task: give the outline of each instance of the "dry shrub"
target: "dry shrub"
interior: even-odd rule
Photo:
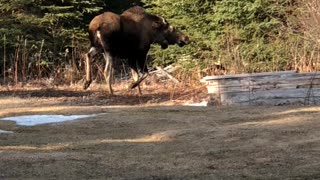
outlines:
[[[294,53],[295,59],[295,69],[308,72],[312,71],[316,71],[320,68],[319,64],[320,54],[320,30],[319,32],[320,26],[320,1],[316,0],[303,0],[302,3],[303,5],[300,17],[301,28],[303,33],[302,42],[301,44],[297,43],[297,45],[293,48],[296,48]]]
[[[318,47],[320,43],[320,30],[319,32],[320,24],[320,1],[316,0],[303,0],[304,3],[306,8],[305,7],[305,12],[303,12],[304,16],[301,17],[301,23],[303,24],[305,32],[304,30],[304,32],[307,38],[312,41],[316,43],[317,43]]]

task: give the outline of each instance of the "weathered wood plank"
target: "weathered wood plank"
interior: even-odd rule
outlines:
[[[230,75],[216,76],[207,76],[203,78],[203,81],[213,80],[224,79],[241,78],[250,77],[269,76],[279,76],[289,74],[293,74],[297,72],[295,71],[281,71],[277,72],[272,72],[256,73],[239,74],[234,75]]]
[[[282,77],[265,77],[261,78],[261,77],[254,78],[234,79],[228,79],[210,80],[206,81],[206,84],[209,85],[217,85],[222,86],[220,85],[236,86],[240,86],[244,84],[254,84],[261,83],[259,84],[268,83],[289,83],[302,81],[301,82],[309,81],[316,82],[320,82],[320,74],[315,76],[311,75],[307,76],[308,75],[293,75]]]
[[[203,78],[202,82],[207,84],[208,93],[212,95],[212,101],[218,104],[226,105],[239,104],[270,104],[277,105],[281,104],[304,103],[320,104],[320,73],[316,72],[310,73],[297,73],[294,71],[286,71],[282,72],[274,72],[266,73],[248,74],[208,77]]]
[[[316,88],[320,88],[320,84],[312,85],[312,87],[310,87],[310,84],[309,84],[305,83],[307,84],[302,84],[298,86],[297,85],[287,84],[283,84],[275,86],[259,86],[241,87],[237,88],[233,87],[231,88],[227,87],[223,88],[217,88],[215,87],[207,86],[207,89],[209,94],[219,93],[223,93],[240,92],[251,92],[262,91],[266,91],[275,89],[279,89],[284,91],[288,89],[301,89]]]
[[[316,89],[309,90],[307,89],[290,89],[286,91],[280,90],[261,91],[255,92],[237,92],[221,94],[220,101],[221,99],[221,104],[227,105],[236,104],[252,105],[259,104],[272,104],[276,105],[283,104],[302,103],[306,103],[306,101],[310,101],[314,104],[318,104],[313,102],[320,102],[320,89],[318,88]]]
[[[220,85],[222,86],[216,85],[214,86],[210,85],[206,86],[220,91],[226,91],[224,90],[233,91],[250,91],[259,89],[263,90],[272,89],[284,89],[293,88],[297,89],[302,88],[315,88],[320,86],[320,82],[309,82],[305,81],[307,82],[298,82],[288,83],[290,82],[284,83],[278,83],[260,84],[259,83],[253,84],[245,84],[238,86],[234,86]]]

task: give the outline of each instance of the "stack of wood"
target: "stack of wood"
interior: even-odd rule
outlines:
[[[207,85],[208,92],[211,96],[211,100],[208,104],[221,105],[274,105],[297,104],[320,104],[320,73],[315,72],[309,73],[298,73],[295,71],[282,71],[280,72],[254,73],[250,74],[229,75],[219,76],[208,76],[203,78],[201,81]]]

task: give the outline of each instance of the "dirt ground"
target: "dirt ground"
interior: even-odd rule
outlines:
[[[118,88],[115,96],[107,96],[98,86],[86,92],[77,87],[60,88],[6,87],[0,87],[0,117],[36,114],[60,114],[67,115],[90,114],[97,114],[97,116],[63,123],[56,123],[33,126],[19,126],[11,121],[0,121],[0,129],[14,132],[10,134],[0,134],[0,179],[156,179],[160,180],[179,179],[320,179],[320,107],[300,106],[212,107],[193,107],[181,105],[187,102],[199,102],[207,98],[203,87],[189,89],[186,87],[162,86],[144,89],[144,95],[139,96],[134,92],[124,91]]]

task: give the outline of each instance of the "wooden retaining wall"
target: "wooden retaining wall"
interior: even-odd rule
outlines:
[[[208,92],[211,96],[211,100],[208,104],[219,105],[273,105],[296,104],[320,104],[320,72],[306,73],[298,73],[294,71],[282,71],[280,72],[254,73],[250,74],[229,75],[219,76],[208,76],[203,78],[201,81],[207,85]]]

